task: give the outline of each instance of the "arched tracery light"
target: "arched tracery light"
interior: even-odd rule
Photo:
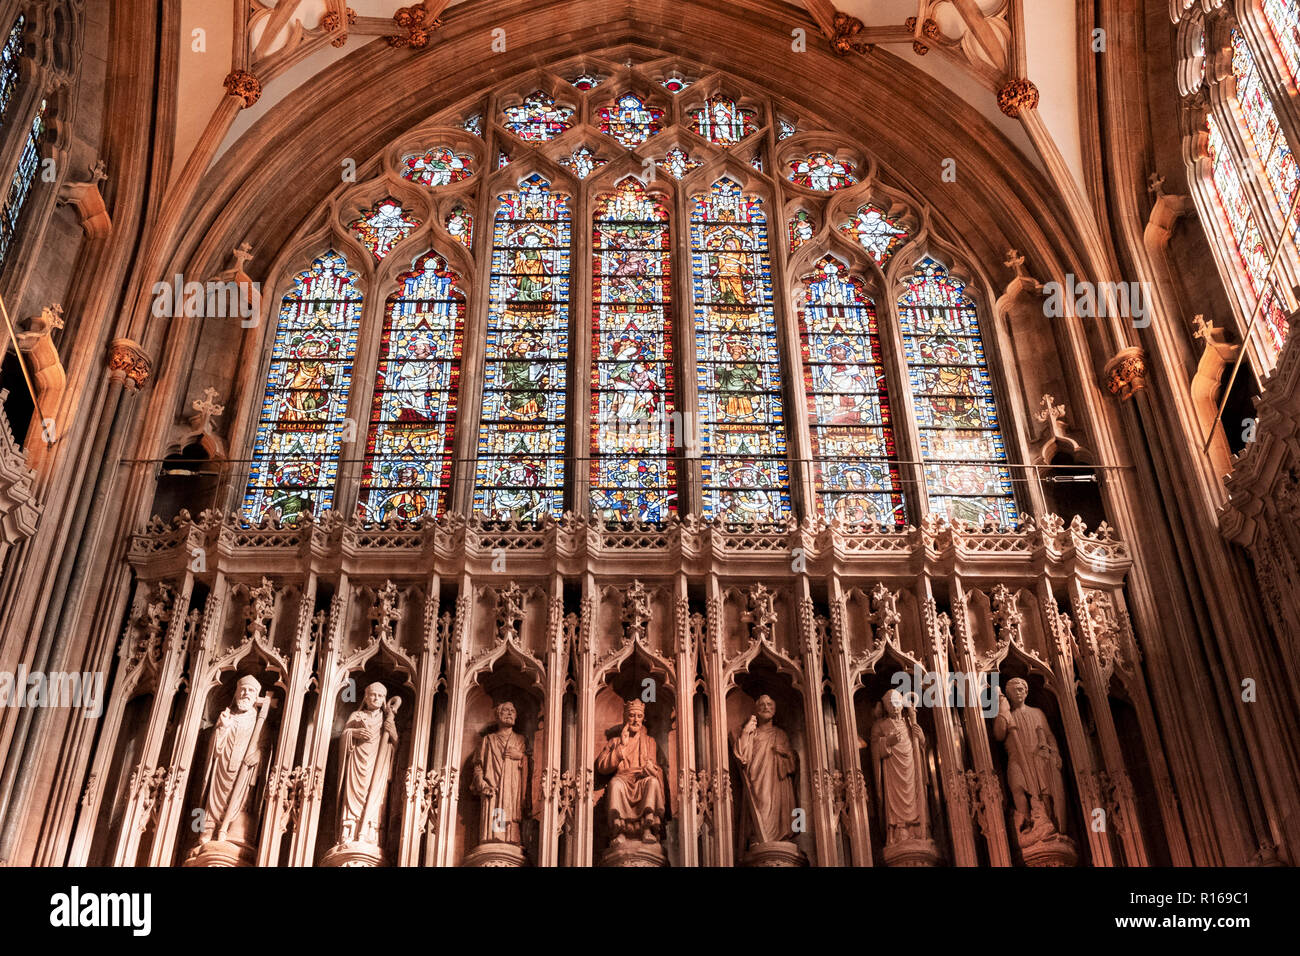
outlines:
[[[617,521],[662,521],[688,508],[706,519],[745,524],[779,522],[797,514],[901,528],[929,510],[976,523],[1016,524],[1018,511],[975,305],[960,281],[918,247],[916,272],[888,282],[879,270],[873,279],[826,247],[828,241],[857,245],[883,270],[914,236],[916,217],[874,191],[874,170],[858,148],[764,103],[712,89],[699,99],[651,106],[646,96],[611,83],[564,82],[552,77],[497,99],[494,116],[472,106],[404,140],[385,176],[404,180],[428,198],[427,205],[368,183],[347,228],[388,297],[364,312],[354,274],[336,251],[321,257],[285,298],[243,512],[248,520],[293,519],[345,500],[365,522],[409,522],[461,509],[485,518],[535,522],[573,509]],[[369,412],[355,439],[342,436],[353,359],[366,370],[350,403]],[[867,286],[882,283],[900,308],[901,329],[888,329]],[[790,278],[802,291],[787,310],[777,260],[807,256]],[[386,260],[419,236],[430,238],[406,272]],[[484,169],[484,158],[509,150],[522,171]],[[475,260],[475,218],[492,220],[491,241]],[[910,386],[912,401],[896,404],[890,380]],[[922,450],[919,472],[903,460],[902,447]],[[336,489],[341,453],[356,461]],[[916,422],[895,420],[895,407],[916,408]],[[909,489],[907,476],[924,473],[925,489]],[[556,101],[556,89],[591,100]],[[783,141],[806,132],[814,142]]]

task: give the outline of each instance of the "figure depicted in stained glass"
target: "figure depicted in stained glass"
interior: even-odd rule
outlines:
[[[670,172],[675,178],[680,179],[689,172],[699,167],[702,162],[690,158],[686,152],[680,147],[674,147],[665,154],[664,159],[660,161],[659,165]]]
[[[428,186],[442,186],[461,181],[472,175],[472,160],[470,156],[456,153],[448,146],[435,146],[427,150],[422,154],[413,154],[402,157],[402,178]]]
[[[591,73],[584,73],[570,79],[569,82],[576,88],[584,91],[592,89],[599,85],[603,79],[601,76]]]
[[[754,355],[752,348],[739,336],[733,335],[726,338],[726,352],[731,361],[731,365],[719,365],[715,371],[715,381],[719,389],[726,393],[724,409],[725,419],[729,421],[754,421],[753,393],[758,389],[762,377],[757,363],[753,361]]]
[[[536,336],[528,332],[519,332],[506,347],[507,360],[503,364],[503,383],[507,391],[503,401],[503,414],[508,418],[518,421],[534,421],[543,417],[547,409],[547,391],[550,384],[548,365],[534,360],[547,358],[547,351]]]
[[[593,220],[593,332],[591,498],[594,512],[610,519],[656,521],[666,518],[675,505],[675,480],[669,419],[672,403],[668,210],[661,199],[648,193],[638,180],[630,176],[619,182],[615,191],[598,197]]]
[[[883,266],[908,236],[907,231],[885,215],[882,211],[869,203],[858,209],[851,219],[840,226],[841,232],[858,242],[872,257],[878,264]]]
[[[1018,518],[992,389],[984,359],[976,310],[962,283],[951,277],[935,259],[921,259],[914,273],[904,280],[905,291],[898,304],[921,448],[930,510],[952,520],[982,526],[991,522],[1005,528],[1015,526]]]
[[[800,210],[789,220],[790,252],[794,251],[805,242],[811,239],[815,232],[815,226],[811,216],[806,210]]]
[[[573,108],[555,105],[554,99],[542,91],[536,91],[525,99],[522,104],[504,108],[504,125],[521,139],[532,144],[548,141],[558,136],[572,126]]]
[[[705,515],[741,522],[772,521],[788,513],[788,477],[785,460],[785,438],[766,226],[759,199],[743,195],[738,184],[726,178],[717,181],[708,195],[695,197],[691,226],[693,276],[696,304],[696,353],[699,372],[699,424]]]
[[[549,184],[535,175],[520,183],[518,190],[500,195],[494,222],[492,265],[485,360],[485,387],[479,441],[474,511],[491,517],[530,520],[559,513],[563,490],[570,226],[567,198],[552,192]]]
[[[350,225],[353,233],[373,255],[376,262],[382,261],[396,244],[413,232],[420,224],[418,220],[406,214],[397,200],[389,197],[378,202]]]
[[[457,408],[464,305],[456,274],[448,270],[445,259],[433,252],[416,259],[413,270],[398,277],[398,290],[387,303],[358,507],[359,515],[371,521],[413,521],[445,510],[451,470],[451,445]]]
[[[472,248],[473,234],[473,218],[463,206],[455,206],[447,217],[445,223],[448,234],[468,248]]]
[[[894,447],[873,304],[863,290],[861,280],[845,272],[837,260],[827,255],[817,263],[814,273],[804,278],[805,295],[799,318],[813,452],[813,468],[819,513],[845,523],[878,522],[901,527],[904,519],[898,471],[892,460]]]
[[[740,240],[734,234],[723,239],[722,246],[712,258],[710,274],[714,282],[717,302],[729,305],[744,305],[749,303],[753,285],[753,276],[750,270],[750,256],[742,247]]]
[[[814,151],[805,158],[790,161],[789,180],[797,185],[820,191],[832,191],[856,184],[857,180],[853,173],[853,165],[846,161],[839,161],[826,152]]]
[[[693,127],[697,133],[714,143],[728,148],[756,131],[755,111],[741,107],[731,98],[724,96],[715,96],[708,99],[703,108],[696,110],[694,114]]]
[[[295,276],[293,288],[284,295],[277,324],[263,407],[256,433],[249,478],[242,509],[246,519],[256,523],[269,516],[286,522],[330,506],[337,468],[362,302],[355,284],[357,277],[340,254],[330,251],[315,261],[310,269]]]
[[[599,110],[600,127],[602,132],[613,137],[625,147],[633,149],[661,130],[664,110],[647,106],[639,96],[629,92],[620,96],[614,105],[605,107]]]
[[[579,179],[584,179],[596,169],[604,165],[608,161],[595,155],[590,148],[583,146],[574,150],[571,155],[560,160],[561,165],[572,170]]]
[[[286,381],[280,409],[280,422],[319,422],[328,419],[335,388],[334,369],[328,360],[332,353],[336,353],[340,344],[339,338],[327,340],[314,331],[293,337],[288,346],[289,359],[286,365]]]

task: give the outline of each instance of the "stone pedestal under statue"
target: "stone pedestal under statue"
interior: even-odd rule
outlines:
[[[611,847],[602,856],[599,864],[603,867],[665,867],[669,864],[661,843],[634,842],[630,840]]]
[[[337,844],[328,851],[321,860],[320,867],[377,867],[385,865],[382,849],[376,844],[353,842]]]
[[[500,842],[488,842],[480,845],[470,850],[465,856],[461,865],[465,867],[522,867],[528,865],[523,848],[515,844]]]
[[[936,845],[932,839],[908,839],[898,841],[885,847],[883,853],[885,865],[893,867],[930,867],[940,865],[943,861]]]
[[[794,842],[777,840],[761,843],[750,844],[742,859],[742,865],[749,867],[802,867],[808,865],[808,859]]]
[[[1026,866],[1033,867],[1071,867],[1076,865],[1078,857],[1074,842],[1069,838],[1058,833],[1053,834],[1020,850]]]
[[[191,852],[182,865],[189,867],[250,867],[254,865],[255,849],[244,844],[223,840],[215,840],[202,843]]]

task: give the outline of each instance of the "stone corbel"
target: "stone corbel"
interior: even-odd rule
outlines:
[[[66,373],[52,338],[53,331],[64,328],[61,306],[56,303],[43,309],[40,316],[27,318],[19,322],[16,337],[19,349],[24,353],[41,408],[47,413],[52,413],[58,408],[66,382]]]
[[[1202,340],[1204,347],[1191,383],[1191,397],[1197,412],[1199,434],[1204,435],[1214,432],[1209,451],[1213,463],[1219,475],[1232,471],[1231,452],[1218,418],[1218,406],[1224,370],[1236,357],[1241,345],[1227,343],[1225,330],[1204,319],[1204,315],[1196,315],[1193,321],[1195,337]]]
[[[1050,464],[1054,456],[1061,452],[1066,452],[1077,458],[1088,453],[1081,444],[1069,435],[1067,429],[1063,427],[1067,412],[1064,404],[1056,404],[1054,396],[1045,393],[1040,400],[1040,410],[1033,414],[1035,418],[1046,425],[1044,432],[1039,437],[1033,463],[1040,464]]]
[[[1178,219],[1194,210],[1194,204],[1190,197],[1185,195],[1167,194],[1164,190],[1165,178],[1153,172],[1148,179],[1148,191],[1154,196],[1152,208],[1145,229],[1148,241],[1154,240],[1160,246],[1166,244]]]
[[[106,238],[111,234],[112,224],[99,186],[107,177],[105,160],[99,159],[90,169],[90,180],[82,182],[66,182],[59,186],[56,199],[57,205],[72,205],[77,210],[85,235],[92,240]]]
[[[140,345],[128,338],[114,339],[109,348],[107,364],[110,381],[124,386],[130,390],[139,390],[150,380],[153,361]]]
[[[1139,347],[1130,347],[1121,350],[1106,364],[1102,376],[1107,392],[1121,401],[1129,399],[1138,391],[1146,387],[1147,368],[1144,351]]]

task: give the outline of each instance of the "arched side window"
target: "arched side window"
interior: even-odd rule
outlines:
[[[254,524],[269,516],[290,522],[305,514],[313,514],[332,507],[363,298],[355,283],[358,277],[341,254],[331,250],[314,261],[311,268],[295,276],[293,288],[282,298],[261,416],[256,433],[249,480],[243,503],[243,515]]]
[[[1235,28],[1231,31],[1232,69],[1236,82],[1236,96],[1240,106],[1244,137],[1253,148],[1259,168],[1263,170],[1279,221],[1289,208],[1297,180],[1296,163],[1252,55],[1241,32]]]
[[[1005,528],[1018,524],[1017,509],[992,386],[986,362],[977,311],[964,286],[937,261],[928,257],[921,259],[912,274],[902,279],[905,291],[897,303],[923,461],[929,512],[981,525],[992,519]]]
[[[829,255],[817,263],[813,274],[804,278],[805,292],[799,319],[804,378],[807,396],[818,512],[827,519],[837,518],[846,523],[872,521],[903,528],[905,515],[874,303],[863,291],[861,279],[842,273],[841,264]]]
[[[1263,333],[1274,354],[1279,351],[1286,337],[1287,323],[1276,289],[1264,287],[1269,265],[1269,256],[1263,237],[1247,199],[1241,175],[1233,159],[1222,130],[1215,117],[1211,113],[1207,118],[1207,152],[1211,168],[1212,196],[1224,234],[1231,244],[1237,266],[1247,280],[1253,296],[1265,295],[1266,300],[1260,311]]]
[[[7,121],[8,109],[20,79],[19,61],[22,55],[22,38],[26,23],[25,17],[20,14],[15,21],[5,40],[4,44],[0,51],[0,127]]]
[[[1300,4],[1295,0],[1263,0],[1262,11],[1292,82],[1300,85]]]
[[[563,507],[565,464],[566,364],[569,344],[570,214],[567,196],[553,192],[549,183],[534,174],[513,191],[501,194],[495,214],[485,358],[484,387],[479,437],[474,511],[481,515],[503,519],[536,520],[545,515],[559,517]]]
[[[447,509],[461,362],[465,300],[457,274],[448,270],[446,261],[432,251],[415,261],[413,270],[398,276],[399,291],[387,301],[358,506],[359,517],[374,521],[411,520],[443,514]]]
[[[669,212],[662,199],[647,195],[640,182],[630,176],[619,183],[615,191],[597,198],[592,230],[593,266],[591,501],[593,512],[608,519],[660,521],[676,510],[676,476],[670,419],[673,409],[673,372]]]
[[[22,216],[40,161],[40,144],[46,129],[46,117],[47,101],[43,99],[32,122],[18,163],[10,182],[3,208],[0,212],[0,268],[5,261],[17,235]]]
[[[707,194],[694,197],[691,218],[691,236],[702,470],[703,516],[742,522],[765,522],[783,518],[790,513],[786,438],[766,220],[759,198],[744,195],[739,184],[724,176]]]

